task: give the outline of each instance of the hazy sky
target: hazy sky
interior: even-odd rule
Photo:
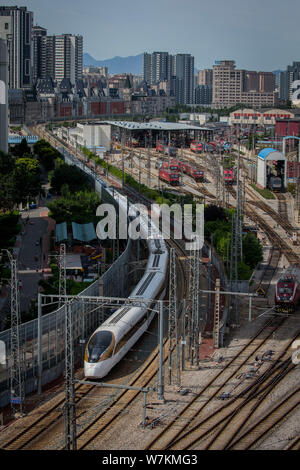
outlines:
[[[299,0],[136,0],[25,0],[18,4],[16,0],[7,0],[2,5],[12,5],[25,6],[34,13],[34,23],[46,28],[49,34],[59,34],[63,33],[82,34],[84,39],[84,52],[88,52],[96,59],[107,59],[116,56],[136,55],[143,52],[164,51],[172,53],[191,53],[195,58],[195,67],[200,68],[211,67],[216,59],[234,59],[238,68],[272,71],[279,68],[283,69],[293,61],[300,61],[300,32],[299,28],[300,8]]]

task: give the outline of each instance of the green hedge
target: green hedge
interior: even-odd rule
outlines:
[[[276,199],[273,193],[268,189],[261,189],[256,186],[257,185],[251,184],[249,185],[266,199]]]

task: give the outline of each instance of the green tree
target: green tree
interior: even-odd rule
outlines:
[[[39,162],[37,160],[30,158],[20,158],[16,161],[16,165],[14,173],[16,184],[16,202],[25,202],[29,199],[34,198],[41,193],[40,168]]]
[[[13,150],[13,153],[15,156],[22,157],[26,155],[31,155],[31,151],[30,147],[27,142],[26,138],[24,137],[21,142],[20,144],[16,144]]]
[[[60,158],[57,162],[55,170],[51,173],[50,178],[51,185],[54,191],[60,194],[62,186],[67,184],[69,188],[70,192],[74,192],[79,191],[85,189],[89,187],[89,180],[87,176],[80,169],[73,165],[72,166],[65,164]]]
[[[259,263],[263,258],[263,253],[262,246],[257,239],[254,234],[250,233],[247,233],[243,238],[243,259],[245,263],[253,269],[254,269],[258,262]]]
[[[84,223],[95,222],[99,219],[96,216],[96,210],[100,202],[98,195],[96,193],[88,191],[84,191],[66,194],[64,187],[64,197],[61,197],[54,201],[48,204],[50,211],[50,216],[58,223],[66,221],[69,223],[71,222]]]

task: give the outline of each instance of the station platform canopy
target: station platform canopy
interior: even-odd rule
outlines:
[[[27,144],[32,144],[36,143],[39,139],[37,136],[31,135],[23,136],[11,134],[8,137],[8,144],[20,144],[23,139],[25,138],[27,142]]]
[[[259,153],[257,157],[257,183],[260,187],[265,188],[267,187],[267,161],[284,161],[284,179],[283,183],[285,188],[287,185],[287,169],[286,158],[283,153],[273,148],[263,148]]]
[[[94,225],[92,222],[85,224],[80,224],[73,222],[72,221],[72,225],[73,239],[84,242],[93,241],[91,240],[97,239],[97,236],[95,230]]]
[[[105,123],[131,131],[143,130],[166,131],[187,131],[191,130],[202,131],[210,131],[211,129],[207,127],[203,127],[184,124],[178,123],[155,121],[148,122],[142,123],[130,121],[105,121]]]
[[[83,268],[81,260],[81,255],[79,254],[66,254],[66,269],[69,270],[76,270],[83,271]]]
[[[58,243],[62,241],[67,240],[68,236],[67,235],[67,224],[66,222],[62,222],[64,223],[56,224],[56,242]]]

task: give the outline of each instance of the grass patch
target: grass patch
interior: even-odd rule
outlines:
[[[257,185],[251,184],[249,185],[266,199],[276,199],[273,193],[268,189],[261,189],[256,186]]]

